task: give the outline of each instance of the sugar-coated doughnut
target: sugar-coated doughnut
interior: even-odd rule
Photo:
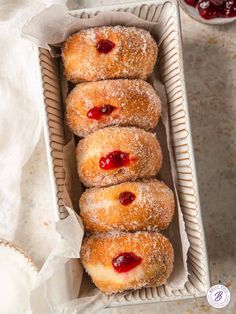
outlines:
[[[161,234],[156,232],[144,232],[128,233],[122,232],[118,233],[94,234],[84,239],[81,251],[81,260],[86,270],[91,277],[94,283],[100,290],[106,294],[110,294],[120,292],[131,289],[138,289],[146,286],[153,287],[163,285],[172,272],[174,259],[174,254],[172,246],[168,239]]]
[[[79,178],[85,186],[107,186],[131,180],[132,181],[141,178],[146,178],[154,176],[160,170],[162,163],[162,154],[160,146],[154,134],[145,131],[134,127],[109,127],[96,131],[80,141],[77,147],[76,153]]]
[[[93,232],[107,232],[112,230],[127,231],[156,230],[163,230],[167,228],[171,222],[173,218],[175,206],[174,196],[172,190],[164,183],[157,180],[149,180],[151,181],[139,182],[127,182],[108,187],[87,189],[82,195],[80,199],[80,214],[86,231]]]
[[[135,78],[146,79],[152,72],[157,56],[157,44],[148,31],[135,27],[113,26],[103,26],[82,30],[69,37],[65,43],[62,51],[62,55],[67,79],[75,83],[82,81],[94,81],[113,78]]]
[[[160,116],[161,108],[161,104],[160,99],[156,92],[150,84],[141,80],[136,80],[121,79],[117,80],[107,80],[96,82],[90,82],[78,84],[70,93],[66,100],[66,112],[67,122],[73,132],[77,135],[83,137],[96,130],[108,126],[116,125],[125,126],[136,126],[147,130],[154,128],[157,124]]]

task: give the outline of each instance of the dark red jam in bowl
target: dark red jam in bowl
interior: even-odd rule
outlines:
[[[96,107],[96,106],[92,108],[87,112],[87,117],[90,119],[99,120],[103,117],[102,116],[106,115],[106,116],[111,114],[114,111],[115,107],[111,105],[104,105],[101,107]]]
[[[112,51],[112,50],[115,46],[115,45],[112,41],[108,40],[100,40],[97,44],[97,51],[102,54],[107,54]]]
[[[122,167],[128,165],[130,161],[128,153],[117,150],[109,153],[105,156],[100,158],[99,165],[101,169],[108,170]]]
[[[136,197],[134,193],[126,191],[122,192],[119,196],[119,200],[121,204],[125,206],[130,204],[134,201]]]
[[[112,263],[113,267],[117,272],[122,273],[127,272],[133,269],[139,265],[141,262],[142,260],[143,259],[139,257],[132,252],[126,252],[118,255],[117,257],[113,258]]]
[[[194,7],[196,7],[197,4],[199,0],[185,0],[186,3]]]
[[[201,17],[205,19],[221,18],[225,18],[236,17],[236,0],[185,0],[186,3],[196,8],[198,11]]]

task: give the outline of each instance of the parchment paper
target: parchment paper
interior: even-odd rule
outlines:
[[[71,260],[79,257],[80,246],[83,238],[83,228],[81,220],[72,208],[76,208],[77,200],[82,191],[82,187],[77,178],[75,167],[75,150],[74,137],[66,131],[68,143],[65,148],[64,155],[64,165],[66,173],[66,178],[64,194],[64,199],[69,215],[66,219],[57,223],[57,230],[61,237],[57,246],[51,254],[40,272],[36,287],[32,294],[32,306],[34,313],[47,313],[45,309],[50,309],[51,313],[92,313],[97,312],[99,308],[106,306],[111,302],[122,296],[122,294],[106,297],[93,285],[77,260]],[[115,25],[136,26],[149,30],[159,45],[162,40],[162,35],[166,29],[163,21],[157,24],[140,19],[129,13],[107,11],[91,19],[82,19],[76,18],[69,14],[64,6],[54,5],[43,11],[23,27],[23,34],[35,42],[38,46],[50,49],[54,46],[59,46],[69,35],[85,28],[106,25]],[[186,261],[189,244],[185,230],[185,226],[176,188],[176,174],[175,163],[172,151],[168,115],[168,108],[164,86],[156,78],[157,69],[152,76],[150,81],[162,99],[162,118],[155,131],[162,148],[164,159],[163,166],[157,178],[163,181],[175,191],[176,211],[173,222],[165,234],[170,240],[174,247],[175,257],[174,270],[167,282],[168,286],[174,289],[180,289],[184,287],[188,274]],[[63,99],[66,95],[65,79],[61,76]]]

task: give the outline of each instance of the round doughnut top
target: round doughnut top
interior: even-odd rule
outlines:
[[[126,126],[136,126],[147,130],[152,129],[157,125],[160,116],[161,108],[161,102],[159,97],[153,87],[148,83],[142,80],[116,79],[118,80],[107,80],[96,82],[90,82],[78,84],[69,94],[66,100],[66,114],[67,122],[71,129],[76,135],[84,137],[98,129],[113,125]]]
[[[113,78],[135,78],[146,79],[152,72],[157,56],[157,44],[148,31],[135,27],[113,26],[103,26],[82,30],[69,37],[62,48],[62,55],[67,79],[75,83],[83,81],[94,81]]]
[[[138,182],[126,182],[109,187],[101,188],[95,188],[87,189],[82,195],[80,199],[80,214],[86,230],[90,232],[107,232],[112,230],[129,231],[152,230],[163,230],[167,228],[173,219],[175,204],[174,195],[171,189],[164,183],[157,180],[148,180],[150,181]]]
[[[145,232],[140,231],[135,233],[117,232],[102,234],[94,234],[84,239],[81,251],[81,260],[85,268],[91,277],[96,286],[101,289],[104,293],[109,294],[124,291],[130,289],[138,289],[145,286],[158,286],[166,282],[171,273],[173,268],[174,254],[170,241],[161,234],[156,232]],[[114,266],[114,260],[127,254],[136,257],[139,261],[136,265],[136,267],[132,267],[129,271],[125,272],[125,277],[123,272],[119,272]]]
[[[162,154],[160,146],[154,134],[134,127],[109,127],[94,132],[79,142],[76,152],[77,159],[78,173],[81,180],[86,186],[106,186],[140,178],[146,178],[154,176],[160,170],[162,163]]]

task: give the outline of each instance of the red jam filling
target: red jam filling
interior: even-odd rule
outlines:
[[[108,40],[100,40],[97,45],[97,51],[100,53],[107,54],[112,51],[112,50],[115,46],[115,45],[112,41]]]
[[[133,269],[139,265],[141,263],[142,259],[134,254],[133,252],[126,252],[120,254],[112,260],[112,264],[115,270],[116,271],[120,273],[127,272]]]
[[[236,17],[236,0],[185,0],[186,3],[196,8],[201,16],[205,19],[221,18],[225,18]]]
[[[122,192],[119,196],[119,200],[121,204],[125,206],[130,204],[134,201],[136,197],[134,193],[130,192],[126,191],[128,192],[124,191],[126,192]]]
[[[101,111],[102,115],[109,115],[114,111],[115,107],[111,105],[105,105],[101,107]]]
[[[128,165],[130,161],[129,155],[128,153],[117,150],[108,154],[104,157],[101,157],[99,163],[100,168],[107,170],[113,169]]]
[[[87,112],[87,116],[89,119],[100,120],[103,115],[109,115],[114,111],[115,107],[111,105],[104,105],[101,107],[96,107],[96,106],[92,108]]]
[[[101,111],[102,110],[98,107],[94,107],[92,108],[87,112],[87,116],[89,119],[100,120],[101,116],[102,116]]]

